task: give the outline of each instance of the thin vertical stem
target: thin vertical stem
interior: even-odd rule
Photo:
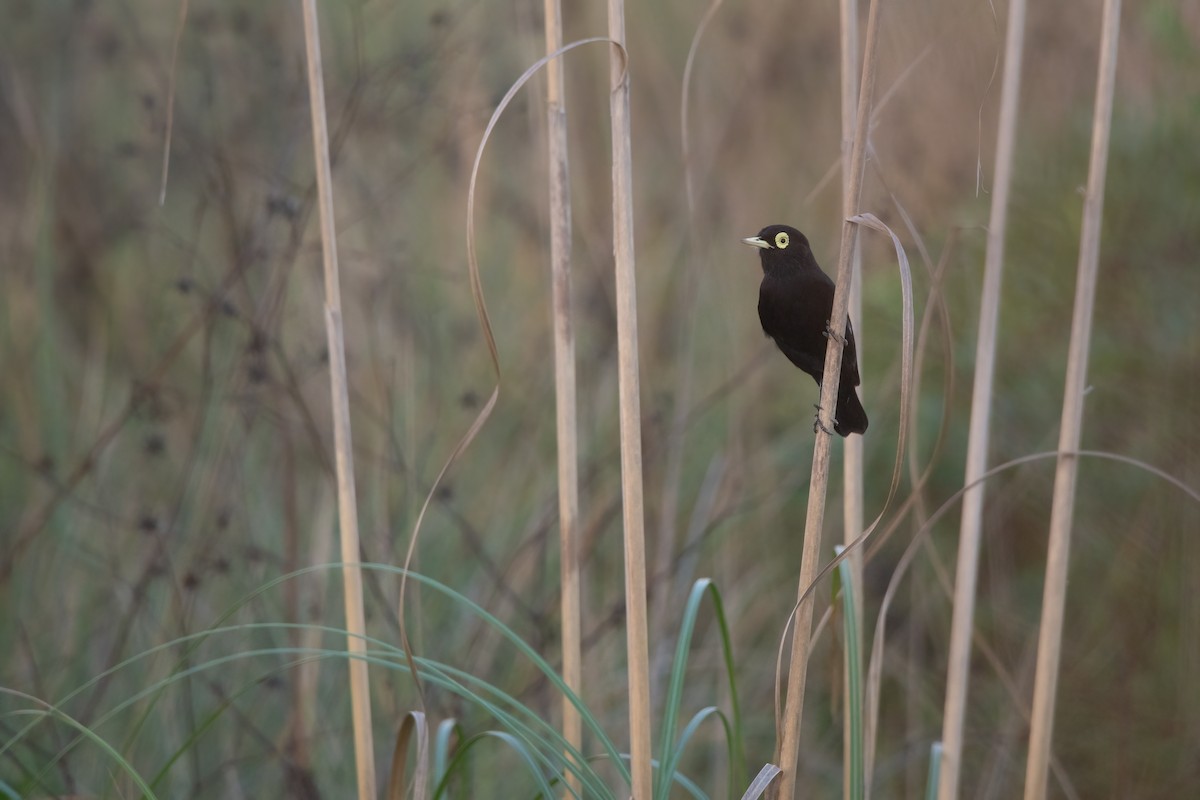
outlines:
[[[330,369],[341,541],[350,684],[358,793],[360,800],[374,800],[376,793],[368,669],[365,659],[365,631],[353,457],[332,191],[328,133],[324,98],[318,22],[315,0],[303,0],[303,11],[311,111],[326,294],[326,322]]]
[[[1015,143],[1026,9],[1025,0],[1012,0],[1009,9],[995,161],[995,177],[988,229],[967,456],[964,482],[968,487],[976,483],[986,470],[989,445],[989,431],[1008,203]],[[963,733],[969,672],[977,573],[981,539],[984,483],[967,490],[963,499],[949,654],[942,740],[943,747],[938,788],[938,800],[952,800],[957,797],[963,749]]]
[[[851,205],[850,191],[852,180],[850,158],[855,129],[858,91],[858,0],[840,0],[842,141],[841,146],[843,185],[843,218],[853,217],[857,210]],[[855,540],[864,529],[863,442],[862,436],[850,436],[844,442],[843,483],[843,541],[847,545]],[[852,784],[852,738],[854,726],[850,717],[854,688],[849,679],[858,666],[851,663],[852,653],[862,653],[861,632],[863,628],[861,604],[849,604],[848,608],[857,615],[850,629],[857,632],[860,641],[853,643],[847,642],[844,651],[843,707],[844,711],[843,744],[844,796],[849,798]],[[856,342],[860,375],[864,374],[864,331],[862,311],[861,272],[861,252],[855,247],[851,264],[851,278],[848,308],[849,319],[857,321]],[[856,547],[849,556],[849,569],[854,587],[862,587],[862,551]]]
[[[555,58],[547,63],[547,99],[549,198],[552,274],[552,306],[554,337],[556,414],[558,472],[563,680],[576,695],[581,695],[581,612],[578,534],[579,504],[577,466],[576,388],[575,353],[571,295],[571,209],[566,117],[562,60]],[[546,54],[556,53],[563,45],[560,0],[544,0]],[[562,704],[562,727],[564,739],[570,750],[582,751],[582,722],[578,709],[564,696]],[[581,789],[577,775],[569,772],[566,779],[567,796]]]
[[[650,800],[652,793],[651,733],[642,468],[636,290],[634,263],[630,107],[623,0],[608,0],[609,38],[619,46],[612,48],[610,56],[614,257],[618,344],[619,413],[621,445],[628,677],[633,798]]]
[[[1041,800],[1045,797],[1063,628],[1069,559],[1069,549],[1078,465],[1078,453],[1083,417],[1083,405],[1097,275],[1120,24],[1120,0],[1105,0],[1088,180],[1084,204],[1077,283],[1050,524],[1046,576],[1036,669],[1029,756],[1025,784],[1024,800]]]
[[[782,774],[777,796],[785,799],[794,797],[800,733],[811,635],[814,597],[808,590],[816,576],[822,535],[832,436],[825,431],[832,430],[843,348],[832,335],[828,344],[822,381],[820,421],[824,431],[816,435],[809,491],[802,557],[798,586],[799,603],[795,615],[782,734],[778,759]],[[856,210],[860,201],[864,174],[867,132],[875,79],[875,58],[878,22],[878,0],[872,0],[868,18],[863,67],[850,165],[850,179],[847,189],[846,207]],[[857,240],[857,226],[846,218],[843,224],[834,298],[830,324],[835,334],[844,335],[847,320],[852,257]]]

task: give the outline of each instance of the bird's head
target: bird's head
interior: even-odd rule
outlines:
[[[776,269],[786,269],[791,266],[800,266],[809,262],[812,258],[811,248],[805,235],[793,227],[782,225],[772,225],[762,229],[756,236],[742,239],[742,243],[759,248],[764,271],[772,271]]]

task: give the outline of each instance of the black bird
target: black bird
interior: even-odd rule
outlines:
[[[822,270],[814,258],[808,240],[800,231],[785,225],[772,225],[761,230],[757,236],[743,239],[743,243],[759,248],[764,277],[760,286],[758,308],[762,328],[794,365],[814,378],[820,386],[823,374],[835,284]],[[843,437],[853,433],[863,434],[868,426],[868,420],[854,387],[860,383],[853,329],[848,319],[835,415],[834,430]]]

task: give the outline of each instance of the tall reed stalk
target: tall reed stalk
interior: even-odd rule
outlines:
[[[822,383],[819,418],[823,430],[816,435],[809,491],[802,557],[798,585],[798,606],[795,612],[782,733],[776,758],[782,773],[776,796],[785,800],[795,795],[799,740],[811,638],[814,597],[808,590],[816,577],[821,543],[831,448],[831,435],[843,350],[836,337],[831,336],[828,343]],[[857,209],[861,198],[867,140],[867,125],[870,115],[875,78],[875,56],[878,25],[878,0],[872,0],[869,11],[863,64],[845,205],[849,209]],[[830,327],[839,336],[845,336],[852,260],[859,230],[848,215],[844,218]]]
[[[850,204],[852,177],[850,159],[855,128],[858,90],[858,0],[839,0],[840,24],[842,136],[841,153],[843,184],[843,218],[853,217],[857,210]],[[844,442],[843,481],[843,541],[847,545],[854,541],[864,529],[863,440],[862,436],[850,436]],[[843,668],[843,795],[849,799],[853,782],[851,772],[853,761],[851,757],[853,725],[849,716],[853,707],[850,675],[856,672],[859,665],[851,664],[852,654],[862,652],[862,603],[847,604],[857,617],[847,629],[856,631],[859,641],[845,643]],[[857,323],[856,342],[860,375],[864,373],[864,332],[862,311],[861,270],[861,252],[856,246],[851,262],[851,278],[848,308],[849,319]],[[848,557],[852,586],[863,587],[862,572],[863,559],[861,549],[855,548]]]
[[[1084,202],[1078,270],[1050,524],[1046,575],[1036,669],[1029,752],[1024,793],[1025,800],[1041,800],[1045,797],[1062,640],[1068,574],[1070,534],[1072,525],[1089,350],[1097,275],[1120,24],[1120,0],[1105,0],[1087,186]]]
[[[621,446],[628,680],[633,797],[642,800],[652,798],[651,727],[642,468],[636,290],[633,237],[633,211],[629,73],[625,45],[624,0],[608,0],[608,36],[615,44],[610,53],[610,102],[612,138],[613,234],[618,346],[619,418]]]
[[[351,430],[332,192],[327,121],[324,97],[318,21],[315,0],[303,0],[303,14],[321,233],[326,297],[326,325],[329,356],[344,592],[352,717],[358,793],[360,800],[374,800],[376,793],[369,682],[365,650],[365,628]]]
[[[571,210],[566,115],[562,59],[554,58],[547,63],[547,104],[549,203],[551,246],[551,286],[554,341],[557,453],[560,547],[562,664],[562,679],[576,695],[581,695],[581,612],[578,532],[579,510],[577,454],[575,349],[571,297]],[[546,53],[553,54],[563,47],[560,0],[544,0]],[[562,733],[569,750],[582,751],[582,721],[578,709],[564,696],[562,703]],[[577,794],[581,787],[577,774],[567,770],[566,795]]]
[[[969,487],[963,498],[950,639],[938,794],[939,800],[952,800],[957,797],[962,759],[964,719],[970,669],[971,646],[985,483],[975,485],[987,468],[991,408],[1008,204],[1015,144],[1025,21],[1026,0],[1012,0],[1009,9],[995,159],[993,194],[988,227],[968,443],[964,482]]]

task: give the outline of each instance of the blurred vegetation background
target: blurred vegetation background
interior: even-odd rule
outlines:
[[[172,797],[347,796],[354,778],[343,663],[295,668],[286,654],[250,652],[339,637],[318,632],[240,629],[188,650],[174,642],[222,620],[341,625],[338,574],[322,571],[245,598],[281,573],[337,559],[322,286],[300,16],[296,4],[194,0],[179,38],[169,182],[158,205],[177,5],[130,0],[2,0],[0,35],[0,685],[52,703],[97,732]],[[657,697],[690,581],[712,575],[730,610],[752,769],[772,758],[775,652],[795,591],[817,389],[763,339],[755,313],[759,259],[737,242],[770,222],[800,226],[829,271],[836,261],[840,202],[836,4],[726,2],[698,49],[690,122],[698,211],[687,216],[679,125],[683,67],[703,4],[666,0],[629,6],[651,630]],[[399,565],[429,485],[493,386],[466,282],[466,185],[485,122],[510,83],[542,53],[540,3],[321,3],[364,560]],[[1200,487],[1200,3],[1147,0],[1125,4],[1084,446],[1140,459]],[[1127,463],[1083,461],[1054,748],[1078,797],[1175,798],[1200,794],[1200,508],[1181,491]],[[417,568],[477,600],[556,662],[557,530],[543,103],[536,80],[503,119],[483,159],[477,215],[481,270],[503,369],[500,406],[438,491],[418,545]],[[961,488],[1005,5],[924,0],[883,5],[879,96],[864,204],[901,234],[914,265],[919,315],[930,298],[932,267],[942,258],[950,329],[935,323],[925,351],[916,455],[934,470],[921,495],[926,516]],[[1031,4],[1001,323],[992,463],[1055,448],[1057,440],[1094,86],[1100,2]],[[606,48],[591,45],[566,56],[573,203],[584,535],[585,700],[623,741],[625,704]],[[919,797],[930,743],[939,736],[950,606],[936,575],[954,567],[956,510],[908,575],[889,619],[876,796]],[[989,482],[977,627],[1029,703],[1054,461],[1012,469]],[[865,439],[868,519],[885,500],[898,431],[899,288],[890,242],[864,232],[864,318],[855,320],[870,429]],[[559,712],[553,689],[480,621],[424,591],[409,607],[418,650],[499,684],[552,721]],[[1024,776],[1025,722],[991,663],[981,657],[971,685],[963,790],[966,797],[1013,797]],[[0,713],[0,781],[36,795],[115,791],[111,763],[90,743],[55,757],[74,732],[59,722],[18,737],[22,719]],[[811,681],[801,765],[811,797],[839,796],[842,768],[837,650],[825,636]],[[377,669],[373,698],[381,759],[414,696],[407,676]],[[921,521],[908,516],[867,567],[867,634],[898,557]],[[704,627],[695,645],[687,704],[695,708],[720,700],[719,650]],[[382,572],[369,579],[368,620],[374,636],[397,641],[397,580]],[[566,40],[604,34],[602,6],[569,3]],[[459,717],[469,732],[489,726],[481,712],[433,692],[431,715]],[[683,769],[714,788],[721,768],[700,745]],[[203,667],[144,699],[137,695],[185,663]],[[831,502],[827,538],[840,542],[840,503]],[[474,796],[500,796],[487,781],[484,767]],[[29,707],[5,695],[0,710]]]

